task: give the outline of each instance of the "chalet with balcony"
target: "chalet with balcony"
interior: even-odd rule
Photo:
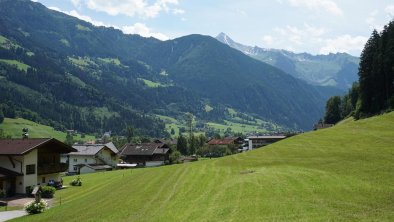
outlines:
[[[164,165],[169,159],[169,155],[171,151],[170,147],[166,144],[158,141],[152,143],[130,144],[125,144],[120,154],[121,158],[124,162],[132,164],[136,164],[140,166],[157,166]]]
[[[73,174],[80,174],[89,173],[112,170],[116,165],[118,161],[118,150],[112,142],[105,144],[93,144],[73,145],[73,148],[77,150],[77,152],[72,152],[68,154],[62,155],[62,159],[61,162],[68,164],[68,173]]]
[[[16,193],[23,194],[26,192],[26,187],[30,186],[34,186],[38,184],[47,184],[50,180],[57,181],[61,181],[60,173],[67,171],[67,165],[60,162],[60,158],[61,154],[66,154],[77,150],[70,146],[52,138],[29,139],[0,139],[0,189],[4,190],[8,196],[10,196]]]

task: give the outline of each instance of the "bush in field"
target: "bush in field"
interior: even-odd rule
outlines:
[[[70,182],[70,185],[75,186],[82,186],[82,182],[80,177],[78,175],[78,177]]]
[[[44,212],[47,209],[48,205],[46,201],[42,199],[37,204],[35,200],[28,203],[24,206],[25,211],[29,214],[36,214]]]
[[[55,194],[56,188],[55,188],[51,186],[42,186],[41,189],[42,192],[41,195],[43,198],[53,198],[54,194]]]

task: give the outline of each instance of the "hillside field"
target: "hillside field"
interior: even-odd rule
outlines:
[[[67,135],[65,132],[57,131],[52,127],[44,125],[28,120],[20,118],[13,119],[11,118],[5,118],[3,123],[0,124],[0,129],[3,129],[6,135],[11,135],[12,138],[22,138],[22,128],[29,128],[29,138],[55,138],[61,141],[65,141]],[[85,138],[81,138],[80,134],[75,135],[77,136],[73,136],[74,140],[81,140],[86,141],[95,140],[95,136],[85,135]]]
[[[388,114],[359,121],[348,120],[332,128],[303,134],[290,138],[269,146],[249,152],[222,158],[156,168],[137,169],[82,175],[83,187],[68,187],[56,193],[57,205],[43,214],[19,218],[13,221],[200,221],[394,221],[394,112]],[[65,177],[63,181],[67,183],[75,177]],[[58,205],[61,197],[62,205]]]

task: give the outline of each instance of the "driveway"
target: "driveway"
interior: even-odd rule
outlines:
[[[26,215],[28,214],[23,210],[14,210],[12,211],[8,211],[0,212],[0,222],[6,221],[12,219]]]

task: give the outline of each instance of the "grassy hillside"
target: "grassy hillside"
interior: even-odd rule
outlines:
[[[23,128],[29,128],[29,138],[55,138],[61,141],[65,141],[67,135],[65,132],[57,131],[53,128],[49,126],[39,124],[26,119],[18,118],[17,119],[5,118],[4,122],[0,125],[0,129],[3,129],[6,135],[10,135],[14,138],[21,138]],[[79,135],[72,137],[76,140],[85,140],[83,141],[95,140],[95,137],[93,136],[86,135],[85,138],[81,138],[81,134],[77,134]]]
[[[392,113],[360,121],[347,121],[333,128],[304,134],[287,139],[262,149],[218,159],[202,161],[194,163],[156,168],[129,170],[83,175],[83,187],[72,187],[56,192],[56,200],[62,199],[62,205],[54,207],[44,214],[20,218],[15,221],[394,221],[394,160],[394,111]],[[64,182],[68,182],[74,177],[66,177]]]

